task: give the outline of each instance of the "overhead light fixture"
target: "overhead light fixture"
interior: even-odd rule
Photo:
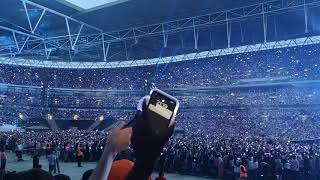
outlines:
[[[56,0],[59,2],[80,11],[92,11],[103,8],[126,2],[130,0]]]

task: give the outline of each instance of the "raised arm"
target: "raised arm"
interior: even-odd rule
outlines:
[[[132,128],[128,128],[122,129],[126,123],[122,122],[112,131],[112,133],[109,138],[103,153],[96,168],[93,172],[89,179],[90,180],[106,180],[108,177],[114,159],[118,152],[125,150],[129,146],[131,142],[130,141],[132,133]]]

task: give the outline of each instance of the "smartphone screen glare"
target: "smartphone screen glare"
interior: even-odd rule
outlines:
[[[172,118],[176,104],[175,102],[166,97],[159,93],[154,91],[151,96],[149,103],[149,107],[148,105],[149,110],[159,115],[168,120],[169,120]]]

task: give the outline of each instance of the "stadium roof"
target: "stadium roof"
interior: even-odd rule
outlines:
[[[94,11],[100,9],[101,9],[118,4],[128,1],[129,0],[57,0],[57,1],[62,3],[79,11],[84,12]]]
[[[259,1],[254,0],[240,1],[228,0],[224,1],[210,0],[203,0],[197,3],[193,0],[133,0],[129,1],[103,0],[90,1],[90,6],[85,5],[86,0],[3,0],[0,9],[0,63],[25,65],[41,67],[71,67],[93,68],[102,67],[128,67],[171,62],[178,57],[190,54],[202,54],[213,50],[218,51],[226,51],[230,54],[240,52],[229,52],[234,48],[242,49],[251,45],[257,45],[291,39],[296,39],[319,35],[319,29],[316,25],[316,20],[320,13],[320,0],[285,0]]]
[[[203,0],[199,1],[189,0],[30,0],[33,2],[67,15],[95,26],[102,29],[107,32],[108,31],[118,30],[131,27],[163,22],[178,19],[186,18],[220,11],[250,5],[257,4],[265,0],[225,0],[221,1],[217,0]],[[19,0],[2,0],[3,5],[0,13],[2,18],[9,17],[10,21],[14,22],[18,21],[16,12],[20,10],[20,15],[24,16],[23,8]],[[82,9],[90,9],[94,7],[93,11],[82,11]],[[70,4],[74,4],[71,7]],[[85,3],[89,1],[90,3]],[[88,4],[91,6],[86,6]]]

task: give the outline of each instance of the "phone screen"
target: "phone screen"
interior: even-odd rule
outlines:
[[[170,124],[171,120],[174,115],[174,112],[177,105],[175,101],[164,95],[156,91],[153,91],[149,99],[149,103],[147,108],[147,112],[148,119],[151,119],[150,123],[154,128],[158,127],[159,128],[164,126],[168,127]],[[137,118],[141,115],[143,99],[142,98],[139,102],[137,109],[139,109],[138,110],[135,116],[131,121],[126,124],[124,128],[131,127],[135,125]]]
[[[155,91],[151,94],[151,96],[148,107],[149,110],[164,118],[170,121],[173,115],[176,104],[176,102],[161,94]]]
[[[168,127],[172,118],[174,114],[174,111],[176,106],[176,102],[168,97],[156,91],[153,91],[153,92],[151,95],[148,106],[148,115],[152,117],[153,121],[159,121],[155,124],[161,123],[159,124],[164,124]]]

